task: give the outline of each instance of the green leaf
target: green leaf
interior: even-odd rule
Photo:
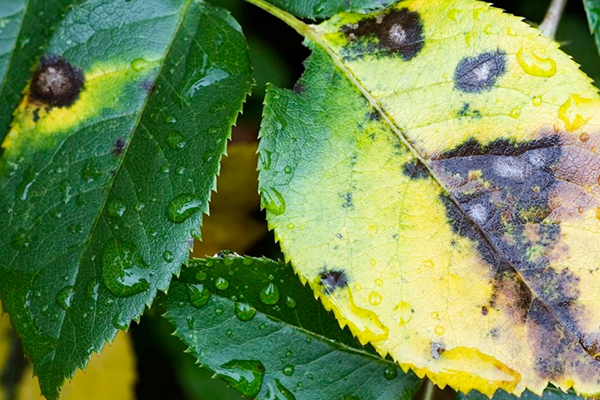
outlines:
[[[300,18],[317,19],[328,18],[339,12],[366,12],[384,8],[396,2],[395,0],[267,0],[267,2]]]
[[[44,46],[59,22],[70,7],[75,4],[79,4],[83,0],[56,0],[50,1],[28,0],[0,0],[0,105],[0,141],[7,133],[12,116],[24,88],[30,76],[30,68],[42,53]]]
[[[515,400],[519,399],[524,400],[583,400],[583,397],[577,395],[571,392],[566,393],[552,387],[548,387],[541,396],[536,395],[529,391],[525,391],[520,397],[510,394],[503,390],[498,390],[491,400]],[[471,391],[469,394],[457,393],[456,400],[486,400],[490,398],[476,391]]]
[[[600,54],[600,0],[583,0],[585,10],[587,15],[590,31],[594,38],[596,43],[597,48]]]
[[[251,71],[246,44],[238,24],[225,11],[193,0],[91,0],[69,11],[47,47],[43,64],[64,72],[72,89],[78,79],[85,78],[85,85],[72,104],[61,107],[69,98],[46,97],[26,92],[5,142],[0,167],[0,293],[4,304],[31,360],[45,396],[54,400],[63,381],[88,362],[89,356],[141,315],[145,306],[151,304],[158,290],[166,291],[173,276],[188,257],[192,235],[198,236],[202,212],[206,212],[230,129],[252,84]]]
[[[262,399],[332,400],[356,398],[363,400],[407,400],[412,398],[418,389],[420,382],[413,373],[404,374],[393,362],[382,359],[361,347],[347,330],[341,330],[333,315],[325,311],[315,299],[310,288],[303,286],[288,265],[270,260],[245,257],[224,253],[222,257],[191,261],[190,265],[172,285],[166,300],[166,317],[176,328],[176,336],[182,339],[198,362],[247,396]]]

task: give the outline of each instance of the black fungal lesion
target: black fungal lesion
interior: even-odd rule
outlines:
[[[357,23],[344,26],[342,30],[350,44],[349,56],[356,52],[356,50],[361,51],[375,52],[377,50],[399,54],[403,60],[409,61],[420,53],[424,46],[425,41],[423,30],[423,22],[418,12],[411,11],[405,7],[400,9],[393,9],[384,14],[379,14],[369,18],[364,19]],[[368,39],[376,39],[376,44],[369,43]],[[364,38],[368,41],[359,41]]]
[[[429,178],[429,172],[427,168],[418,160],[411,160],[403,165],[402,169],[402,173],[406,176],[412,180],[418,180],[425,179]]]
[[[122,138],[118,138],[115,142],[113,146],[112,153],[115,156],[121,156],[123,153],[125,149],[127,144],[126,140]]]
[[[55,55],[51,55],[41,59],[40,65],[33,75],[29,91],[29,100],[48,105],[52,107],[69,107],[77,100],[84,86],[85,78],[82,70],[72,66],[67,60]]]
[[[339,195],[342,200],[342,207],[345,209],[354,210],[353,193],[351,192],[347,192],[345,193],[340,193]]]
[[[457,116],[460,117],[481,118],[481,113],[480,111],[475,109],[471,109],[471,105],[470,104],[465,102],[457,113]]]
[[[320,274],[320,282],[323,287],[324,292],[327,294],[331,294],[337,289],[341,289],[345,288],[348,284],[348,279],[346,273],[342,270],[325,270]]]
[[[506,70],[506,53],[501,50],[490,52],[486,52],[474,57],[465,57],[459,62],[454,74],[455,88],[466,93],[478,93],[492,89],[499,77],[505,74]]]

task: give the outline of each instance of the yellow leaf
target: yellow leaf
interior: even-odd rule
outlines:
[[[539,395],[549,383],[587,395],[600,395],[600,97],[588,78],[557,44],[520,20],[482,2],[470,0],[406,0],[382,12],[365,15],[342,13],[319,25],[305,25],[280,12],[274,11],[307,37],[314,52],[301,83],[302,93],[271,90],[262,131],[261,154],[278,152],[271,168],[261,170],[261,188],[270,223],[288,259],[321,300],[363,343],[371,342],[382,355],[389,354],[405,368],[466,393],[473,388],[490,396],[499,388],[520,395],[527,387]],[[302,173],[283,179],[285,164]],[[302,147],[294,143],[303,134]]]

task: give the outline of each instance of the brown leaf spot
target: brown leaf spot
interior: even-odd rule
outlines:
[[[73,104],[77,99],[84,86],[85,79],[83,72],[79,69],[73,67],[70,63],[58,56],[49,56],[43,58],[39,67],[34,74],[31,84],[29,98],[34,101],[56,107],[67,107]]]

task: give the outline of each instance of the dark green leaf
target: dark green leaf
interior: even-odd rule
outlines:
[[[8,130],[12,114],[15,109],[22,92],[30,76],[30,67],[42,53],[43,48],[59,22],[70,6],[80,3],[84,0],[58,0],[46,1],[24,0],[0,0],[0,105],[0,140],[4,138]]]
[[[198,235],[202,212],[207,212],[210,192],[214,189],[220,157],[224,153],[231,126],[251,85],[251,73],[246,44],[238,25],[226,12],[193,0],[91,0],[69,11],[46,48],[45,64],[68,72],[71,88],[82,76],[86,79],[83,89],[75,99],[37,96],[26,92],[6,140],[0,166],[0,291],[3,303],[33,363],[45,396],[57,399],[59,385],[79,367],[84,367],[92,351],[98,351],[152,303],[158,289],[164,292],[188,256],[192,235]]]
[[[311,290],[300,283],[291,268],[285,264],[265,259],[246,258],[224,253],[221,258],[191,261],[191,266],[183,271],[181,277],[173,283],[166,301],[167,317],[176,328],[176,335],[182,339],[199,362],[246,395],[260,399],[335,400],[356,397],[362,400],[407,400],[412,398],[418,389],[420,382],[413,373],[404,374],[393,362],[385,360],[362,348],[347,330],[341,330],[333,315],[326,312],[314,298]]]
[[[583,400],[583,397],[577,395],[571,392],[566,393],[554,388],[550,387],[546,389],[541,397],[536,395],[529,391],[525,391],[520,397],[510,394],[503,390],[498,390],[492,398],[491,400],[516,400],[520,398],[522,400]],[[468,395],[461,393],[457,393],[456,400],[490,400],[487,396],[475,391],[471,391]]]
[[[339,12],[366,12],[381,9],[397,2],[397,0],[267,0],[267,2],[300,18],[317,19],[328,18]]]
[[[587,15],[591,34],[593,35],[599,52],[600,52],[600,0],[583,0],[584,5]]]

